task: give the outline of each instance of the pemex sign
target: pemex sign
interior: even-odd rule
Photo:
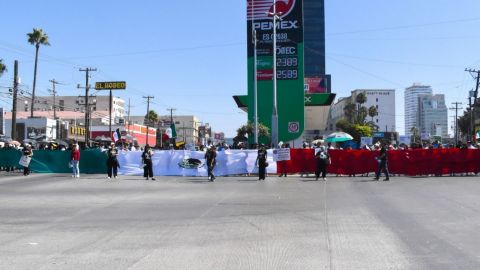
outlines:
[[[304,128],[304,68],[303,19],[303,11],[302,0],[275,0],[276,12],[281,12],[281,20],[276,22],[277,47],[276,54],[277,58],[276,63],[278,124],[278,141],[288,141],[296,139],[302,135]],[[258,112],[259,122],[271,128],[273,104],[273,21],[267,12],[273,12],[273,0],[247,0],[248,85],[248,113],[249,121],[254,122],[254,72],[256,63],[257,75]],[[254,52],[253,35],[256,31],[257,44],[256,49],[258,62],[254,63]]]

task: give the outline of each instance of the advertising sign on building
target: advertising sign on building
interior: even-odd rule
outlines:
[[[247,0],[248,80],[248,108],[254,108],[254,81],[255,77],[254,70],[257,70],[257,82],[258,104],[262,104],[258,109],[258,116],[262,123],[271,129],[274,96],[273,77],[273,65],[276,64],[278,124],[278,139],[282,141],[289,141],[300,137],[304,129],[304,71],[303,14],[302,0]],[[273,50],[274,46],[273,39],[273,17],[268,14],[273,12],[273,2],[275,2],[275,9],[280,19],[276,23],[276,63],[273,63]],[[248,110],[249,121],[254,122],[254,110]],[[298,123],[298,128],[292,129],[291,123]],[[254,32],[257,40],[256,45],[252,43]],[[255,51],[257,60],[254,64]]]
[[[359,146],[363,147],[365,145],[373,145],[373,138],[371,137],[361,137],[361,145]]]
[[[330,93],[330,85],[329,83],[330,75],[324,75],[326,76],[312,77],[305,77],[304,80],[304,87],[305,93],[313,94],[316,93]]]
[[[399,136],[399,143],[402,144],[409,145],[411,141],[411,136]]]

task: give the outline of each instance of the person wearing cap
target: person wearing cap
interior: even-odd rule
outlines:
[[[80,177],[79,172],[79,165],[80,155],[80,151],[77,144],[73,144],[72,146],[71,159],[72,173],[72,177],[74,178],[78,178]]]
[[[29,158],[30,160],[33,155],[33,152],[31,148],[30,144],[26,144],[24,148],[22,150],[22,154],[23,156]],[[28,166],[24,166],[23,171],[23,175],[26,176],[30,174],[29,164]]]
[[[144,176],[146,179],[148,181],[150,176],[151,180],[155,180],[155,178],[153,176],[153,171],[152,156],[154,155],[153,152],[148,144],[147,144],[142,154],[142,159],[144,166]]]
[[[216,159],[217,155],[215,146],[213,145],[211,145],[208,149],[205,155],[205,158],[207,163],[208,179],[213,182],[215,179],[215,177],[213,173],[214,168],[216,164]]]
[[[265,148],[264,144],[261,144],[258,150],[256,162],[258,166],[259,170],[259,180],[265,180],[266,174],[266,167],[268,166],[267,159],[267,152]]]
[[[110,179],[112,176],[112,171],[113,173],[113,177],[116,178],[117,178],[117,172],[119,165],[117,157],[118,153],[118,151],[115,146],[115,143],[112,142],[110,147],[107,151],[107,157],[108,155],[107,164],[107,174],[108,174],[107,178]]]

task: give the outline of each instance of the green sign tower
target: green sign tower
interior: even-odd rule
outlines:
[[[302,0],[276,0],[275,8],[280,20],[276,21],[276,68],[277,90],[278,141],[289,141],[299,138],[304,130],[304,108],[305,104],[304,89],[304,55],[303,32],[303,13]],[[272,130],[272,116],[274,107],[273,56],[273,35],[274,29],[273,18],[270,14],[274,11],[273,0],[247,0],[248,58],[248,108],[248,118],[250,122],[255,123],[255,91],[257,95],[258,122],[263,124]],[[260,142],[266,143],[270,140],[262,137]],[[256,45],[253,41],[255,32],[256,38]],[[255,66],[255,52],[257,61]],[[248,139],[253,143],[253,138]]]

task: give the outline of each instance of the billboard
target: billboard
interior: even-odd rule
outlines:
[[[331,93],[331,84],[330,86],[331,76],[329,75],[322,75],[324,76],[310,77],[305,77],[304,80],[304,89],[306,94],[325,93]]]
[[[278,141],[289,141],[300,137],[304,129],[304,67],[303,20],[303,8],[301,0],[275,0],[276,12],[280,14],[276,24],[276,63],[273,63],[273,18],[267,14],[273,12],[273,0],[247,0],[248,82],[248,107],[253,109],[248,110],[249,122],[254,122],[254,84],[255,76],[254,71],[256,66],[257,74],[258,112],[259,122],[265,125],[271,130],[273,106],[273,65],[276,64],[278,123]],[[253,38],[254,30],[256,35],[256,52],[257,60],[254,64],[255,48]]]

